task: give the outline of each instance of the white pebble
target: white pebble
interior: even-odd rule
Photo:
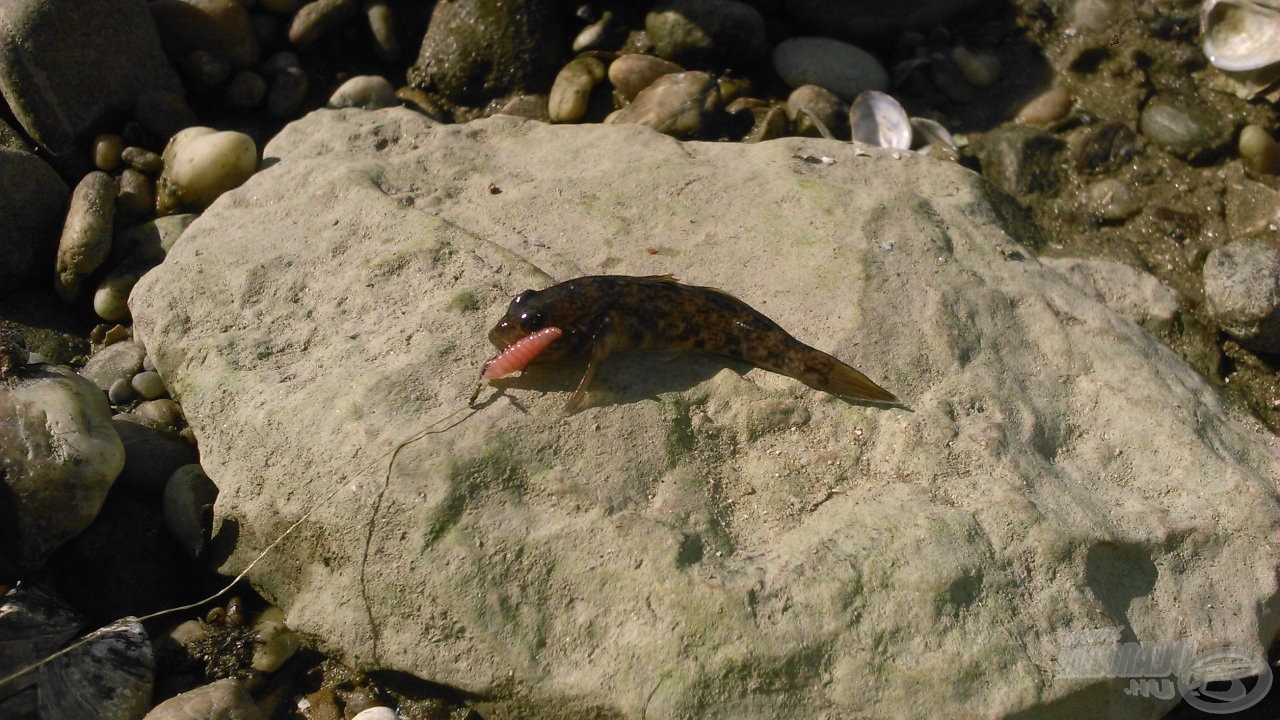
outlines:
[[[190,127],[175,134],[164,151],[164,169],[157,185],[157,214],[169,214],[180,207],[195,210],[204,210],[221,194],[240,185],[256,171],[258,164],[257,149],[253,139],[243,133],[232,131],[219,131],[206,127]]]
[[[327,104],[329,108],[345,108],[356,107],[368,110],[374,110],[393,106],[397,104],[394,87],[384,77],[373,75],[364,75],[351,78],[342,84],[331,96]]]
[[[395,711],[388,707],[382,706],[375,706],[364,710],[352,717],[352,720],[400,720],[400,716]]]

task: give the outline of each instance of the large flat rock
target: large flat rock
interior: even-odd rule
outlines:
[[[406,111],[319,111],[287,127],[266,149],[266,169],[212,206],[132,294],[136,330],[195,428],[207,473],[218,485],[219,541],[235,544],[222,569],[236,572],[293,522],[347,482],[249,576],[298,628],[351,664],[401,670],[483,696],[499,717],[756,718],[1001,716],[1155,718],[1174,701],[1125,695],[1128,678],[1075,678],[1057,670],[1065,640],[1090,631],[1259,653],[1278,628],[1279,453],[1276,438],[1224,406],[1214,390],[1147,332],[1029,255],[979,177],[952,163],[797,137],[754,145],[681,143],[636,126],[552,126],[506,117],[442,127]],[[560,411],[583,365],[540,368],[461,413],[489,347],[485,335],[514,293],[583,273],[666,274],[731,291],[803,339],[850,362],[905,400],[906,410],[848,404],[790,379],[708,356],[633,353],[605,363],[586,411],[566,419]],[[448,417],[399,453],[388,474],[388,454],[397,443]]]

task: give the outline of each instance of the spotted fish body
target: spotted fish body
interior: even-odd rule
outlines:
[[[564,333],[537,356],[539,362],[584,355],[590,358],[586,372],[567,408],[571,413],[580,408],[598,363],[614,351],[633,349],[695,350],[722,355],[794,378],[814,388],[850,398],[890,403],[897,399],[854,368],[795,339],[772,320],[726,292],[714,288],[684,285],[667,276],[584,276],[537,291],[529,290],[513,298],[505,316],[489,333],[491,343],[503,350],[521,339],[544,328],[557,327]]]

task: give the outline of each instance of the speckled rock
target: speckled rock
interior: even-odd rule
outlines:
[[[68,164],[79,166],[87,155],[82,155],[92,137],[85,134],[109,114],[129,112],[143,91],[182,93],[180,80],[164,56],[144,0],[105,0],[89,3],[42,0],[8,0],[0,4],[0,91],[17,120],[35,141]]]
[[[79,297],[84,279],[94,272],[107,258],[110,251],[116,207],[116,187],[110,176],[105,172],[95,171],[84,176],[73,192],[58,248],[54,286],[58,294],[64,301],[71,302]]]
[[[0,478],[5,483],[6,503],[0,514],[0,552],[23,566],[37,567],[60,545],[83,530],[94,520],[124,463],[124,448],[110,421],[110,410],[102,391],[67,368],[53,365],[29,366],[0,386]]]
[[[178,695],[158,705],[145,716],[144,720],[263,720],[252,698],[239,682],[233,679],[223,679]]]
[[[1213,250],[1206,259],[1203,272],[1206,307],[1214,321],[1226,332],[1245,346],[1260,352],[1271,353],[1280,352],[1280,248],[1275,243],[1262,240],[1240,240]]]
[[[1179,299],[1177,293],[1162,283],[1152,275],[1115,261],[1095,259],[1067,258],[1045,258],[1042,262],[1066,277],[1087,293],[1091,294],[1117,312],[1154,333],[1164,333],[1173,329],[1179,313]]]
[[[778,44],[773,51],[774,66],[779,76],[793,88],[811,84],[826,88],[847,103],[863,92],[869,90],[883,91],[888,88],[888,74],[875,56],[855,46],[833,39],[821,37],[792,37]]]
[[[166,52],[174,59],[187,58],[193,51],[205,51],[227,60],[235,70],[248,68],[258,60],[259,47],[251,25],[249,15],[243,4],[237,0],[152,0],[148,6]]]
[[[1022,248],[983,179],[958,164],[806,137],[755,144],[682,142],[632,125],[548,125],[505,116],[440,126],[409,110],[316,112],[284,128],[265,151],[279,161],[210,209],[130,298],[136,329],[201,440],[201,464],[219,487],[215,529],[238,530],[220,571],[236,572],[307,510],[305,532],[277,546],[249,575],[289,616],[289,625],[361,670],[395,669],[482,695],[485,717],[944,717],[960,708],[974,716],[1156,718],[1174,701],[1123,696],[1128,681],[1070,677],[1057,664],[1073,634],[1121,625],[1139,639],[1182,638],[1203,648],[1234,647],[1261,658],[1280,625],[1280,440],[1230,406],[1170,348]],[[910,411],[850,404],[780,376],[708,356],[620,353],[602,363],[583,413],[560,414],[583,364],[549,364],[483,393],[477,410],[463,412],[481,363],[494,352],[485,335],[516,293],[580,275],[673,273],[684,282],[723,288],[765,312],[797,337],[848,361],[903,398]],[[483,191],[486,178],[502,179],[500,197]],[[390,450],[429,427],[401,451],[388,469]]]
[[[84,638],[86,642],[42,666],[38,672],[40,720],[82,720],[87,717],[102,720],[136,720],[144,715],[151,705],[155,665],[150,639],[137,618],[129,617],[99,629]]]
[[[408,71],[409,83],[418,87],[435,89],[451,100],[473,106],[482,106],[493,99],[517,93],[546,92],[560,64],[562,30],[555,16],[553,4],[534,0],[458,0],[436,4],[416,62]]]
[[[12,588],[0,597],[0,637],[5,638],[0,644],[0,677],[5,677],[44,658],[60,648],[84,626],[85,620],[78,612],[52,591],[42,586],[25,583]],[[8,683],[0,684],[0,701],[21,689],[36,683],[36,671],[30,671]]]
[[[698,134],[711,121],[720,109],[721,101],[718,85],[710,74],[698,70],[664,75],[658,78],[648,87],[639,93],[631,103],[613,116],[612,122],[616,124],[638,124],[675,137],[686,137]]]
[[[67,186],[49,165],[32,153],[0,148],[0,227],[0,256],[5,260],[0,265],[0,296],[28,285],[37,280],[47,282],[49,263],[55,254],[70,192]]]
[[[629,101],[663,75],[681,72],[685,69],[678,64],[649,55],[631,53],[620,56],[609,65],[608,76],[610,82],[621,97]]]
[[[760,63],[766,51],[767,38],[764,19],[759,10],[746,3],[735,0],[665,0],[654,5],[645,18],[645,28],[659,56],[688,67],[706,67],[710,65],[754,65]]]

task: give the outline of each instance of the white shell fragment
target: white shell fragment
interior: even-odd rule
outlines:
[[[945,127],[936,121],[926,118],[915,117],[910,119],[910,124],[914,134],[914,145],[919,146],[933,145],[944,146],[954,149],[957,147],[953,137]]]
[[[865,91],[858,95],[850,107],[850,123],[853,141],[894,149],[910,149],[912,130],[910,121],[904,109],[891,95],[877,91]]]
[[[1234,72],[1255,70],[1280,62],[1280,0],[1206,0],[1201,7],[1202,49],[1212,64],[1219,69]]]

